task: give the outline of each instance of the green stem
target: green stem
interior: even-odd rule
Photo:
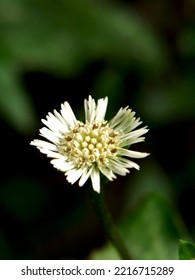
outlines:
[[[92,203],[94,207],[105,232],[108,238],[117,250],[123,260],[129,260],[133,259],[126,247],[126,246],[123,241],[122,237],[116,226],[113,222],[112,218],[108,210],[104,197],[103,190],[101,190],[101,193],[96,193],[98,192],[94,191],[92,187],[89,187],[89,194],[91,198]]]

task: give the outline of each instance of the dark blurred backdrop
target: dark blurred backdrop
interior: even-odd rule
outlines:
[[[95,98],[109,96],[109,101],[107,118],[112,117],[120,107],[129,105],[150,129],[146,137],[146,141],[131,148],[151,153],[150,157],[136,162],[142,167],[139,172],[132,170],[128,176],[121,177],[105,186],[106,198],[111,212],[135,258],[140,259],[177,259],[178,242],[179,238],[192,241],[195,237],[195,73],[195,3],[191,0],[161,0],[157,1],[147,0],[128,1],[66,0],[0,0],[0,96],[1,158],[0,193],[0,259],[109,259],[120,258],[107,241],[96,217],[85,188],[69,185],[63,174],[52,167],[46,157],[28,143],[38,137],[39,130],[42,126],[41,119],[54,109],[59,110],[61,102],[68,101],[78,117],[83,117],[83,101],[90,93]]]

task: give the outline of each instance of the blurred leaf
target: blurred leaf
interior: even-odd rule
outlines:
[[[119,260],[120,258],[119,254],[118,253],[114,247],[109,243],[110,244],[108,244],[102,248],[101,249],[92,251],[93,252],[89,255],[88,259],[97,260]]]
[[[151,72],[155,73],[163,70],[167,62],[165,51],[156,35],[152,32],[150,27],[132,10],[126,6],[118,6],[113,3],[107,3],[96,1],[85,1],[81,0],[65,1],[35,1],[30,0],[26,1],[9,0],[0,2],[1,28],[0,34],[2,39],[3,45],[6,46],[14,60],[29,66],[38,66],[52,70],[65,72],[68,74],[74,73],[93,60],[107,60],[120,66],[125,66],[135,62],[144,70],[148,72],[148,67],[151,67]]]
[[[179,234],[178,230],[174,222],[173,215],[170,209],[164,199],[157,195],[152,194],[146,197],[134,211],[130,212],[128,216],[122,221],[121,228],[125,240],[127,245],[136,259],[177,259],[178,242]]]
[[[124,74],[119,71],[117,71],[114,69],[112,69],[107,68],[102,71],[101,72],[97,78],[93,87],[92,92],[94,92],[96,98],[102,98],[103,96],[107,96],[109,100],[109,104],[108,108],[109,110],[107,111],[106,118],[109,119],[113,117],[118,110],[119,106],[120,104],[121,106],[121,96],[124,92],[125,91],[124,86]]]
[[[188,242],[189,241],[180,240],[179,243],[179,259],[182,260],[195,260],[195,244]]]
[[[30,221],[37,217],[37,216],[44,207],[47,201],[48,197],[48,193],[45,188],[44,188],[39,184],[35,181],[30,178],[14,178],[11,180],[6,182],[3,186],[3,183],[0,190],[0,205],[7,211],[16,218],[21,221],[26,222]]]
[[[178,43],[179,50],[184,57],[190,59],[194,64],[195,52],[195,26],[193,21],[191,24],[184,26],[183,26],[182,30],[179,34],[178,40],[177,44]]]
[[[145,250],[146,253],[142,252],[143,256],[146,255],[146,258],[163,259],[177,259],[177,250],[178,238],[181,236],[188,238],[188,233],[176,208],[171,182],[169,178],[156,161],[151,158],[149,162],[147,162],[139,173],[129,180],[129,186],[126,191],[124,213],[129,211],[129,214],[127,218],[127,227],[128,225],[128,220],[130,225],[128,234],[133,238],[140,236],[140,241],[133,240],[133,241],[126,236],[127,242],[130,240],[130,243],[137,244],[138,247],[135,247],[135,255],[137,254],[137,250]],[[148,244],[150,244],[150,248],[149,250]],[[144,236],[143,234],[143,230],[144,228]],[[137,257],[140,258],[139,254]]]
[[[158,165],[158,163],[151,160],[139,173],[133,177],[130,176],[129,185],[125,194],[123,217],[118,224],[120,230],[124,238],[124,240],[135,259],[178,259],[178,239],[181,237],[188,237],[188,235],[181,219],[175,208],[175,205],[171,190],[171,185],[168,178]],[[107,257],[111,258],[112,251],[109,248],[107,244],[106,246],[97,252],[92,254],[93,259],[102,259]],[[113,259],[118,258],[113,249]]]
[[[5,67],[0,69],[0,113],[2,117],[12,125],[16,129],[23,133],[27,133],[31,132],[34,128],[36,120],[36,118],[33,110],[31,101],[29,95],[24,90],[20,84],[18,79],[13,71]]]
[[[167,82],[166,85],[159,84],[158,86],[154,86],[151,88],[145,88],[141,94],[141,98],[137,95],[137,103],[139,108],[143,111],[145,118],[149,120],[151,123],[159,125],[169,123],[175,121],[191,118],[194,118],[195,114],[195,100],[194,96],[195,86],[194,76],[191,78],[189,74],[187,77],[178,77],[177,81],[171,82]]]
[[[154,160],[151,154],[150,158],[146,159],[143,165],[140,169],[139,173],[136,173],[133,177],[131,174],[129,177],[129,181],[127,189],[126,189],[124,205],[124,212],[128,211],[129,207],[132,207],[144,199],[145,196],[152,194],[156,194],[166,200],[170,205],[174,205],[172,194],[172,189],[171,191],[172,186],[169,178],[157,161]]]
[[[134,257],[134,259],[177,259],[178,246],[178,242],[179,234],[172,217],[171,212],[164,200],[157,195],[150,195],[145,198],[136,209],[128,214],[119,224],[119,228],[123,236],[125,242],[131,253]],[[92,253],[90,258],[95,259],[120,259],[120,257],[113,247],[111,250],[110,245],[106,245],[105,247],[98,251]]]

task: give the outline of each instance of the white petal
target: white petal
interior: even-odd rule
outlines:
[[[118,155],[126,156],[134,158],[143,158],[149,155],[148,153],[139,152],[125,149],[121,148],[118,153]]]
[[[126,134],[121,137],[121,140],[126,140],[132,138],[138,138],[144,134],[148,132],[148,131],[147,127],[143,127],[143,128],[138,129],[134,131],[130,131],[132,132]]]
[[[67,171],[66,175],[65,173],[67,181],[71,183],[72,184],[73,184],[82,176],[85,171],[85,169],[74,169]]]
[[[109,122],[110,127],[113,128],[114,128],[125,119],[126,119],[129,113],[129,111],[131,112],[130,108],[129,110],[128,107],[124,107],[126,108],[120,108],[120,109],[117,113]]]
[[[133,144],[145,141],[145,137],[140,137],[138,138],[135,137],[131,138],[125,141],[122,141],[120,144],[121,147],[125,147]]]
[[[88,171],[86,170],[85,174],[84,172],[79,181],[79,186],[83,186],[88,179],[91,174],[92,170],[91,167]]]
[[[68,162],[67,162],[63,159],[53,159],[52,161],[51,159],[51,164],[57,169],[63,171],[61,172],[66,172],[74,168],[74,165],[72,163]]]
[[[134,112],[130,109],[127,107],[123,108],[122,107],[109,123],[110,127],[117,130],[122,131],[124,135],[127,133],[129,133],[143,122],[140,121],[140,118],[137,119],[133,116],[135,116],[135,112]]]
[[[127,133],[132,130],[133,125],[135,121],[135,119],[134,114],[136,113],[132,112],[129,108],[122,116],[115,120],[114,130],[115,129],[121,131],[124,133]]]
[[[100,166],[99,168],[102,174],[105,176],[111,181],[116,178],[116,177],[112,170],[107,168],[103,166]]]
[[[147,127],[144,127],[126,134],[127,135],[122,135],[121,137],[121,141],[120,146],[122,147],[130,145],[134,143],[136,143],[144,141],[145,138],[143,137],[139,137],[146,133],[148,132],[148,131]]]
[[[57,152],[54,152],[44,148],[41,148],[37,147],[40,151],[41,152],[47,155],[47,157],[56,158],[62,158],[62,159],[65,157]]]
[[[35,139],[35,140],[30,142],[30,145],[32,145],[36,146],[40,148],[43,148],[54,151],[57,151],[57,149],[56,145],[50,143],[46,141]]]
[[[52,142],[56,144],[59,142],[59,137],[56,136],[52,131],[45,127],[44,126],[41,130],[40,128],[40,135]]]
[[[64,124],[67,128],[68,130],[67,124],[61,114],[55,110],[54,109],[54,114],[56,117],[57,118],[58,118],[60,122]]]
[[[115,129],[122,131],[124,134],[132,130],[132,124],[134,123],[135,119],[136,118],[131,118],[133,117],[129,114],[128,116],[127,114],[123,120],[121,118],[121,122],[117,124],[119,125],[115,126]]]
[[[77,120],[68,102],[64,102],[64,104],[61,104],[61,113],[64,119],[68,126],[68,128],[73,127],[74,127],[77,121]]]
[[[110,168],[112,168],[113,163],[114,164],[116,168],[120,169],[121,167],[121,169],[124,168],[134,168],[138,170],[139,170],[139,165],[132,161],[128,159],[121,157],[122,158],[118,158],[114,160],[112,160],[114,159],[110,160],[111,166]]]
[[[123,165],[124,166],[128,168],[134,168],[138,170],[140,169],[139,165],[136,163],[128,159],[124,158],[120,158],[120,161]]]
[[[95,122],[100,122],[104,120],[107,108],[108,101],[108,97],[105,97],[103,100],[103,98],[98,100],[96,111]]]
[[[85,98],[84,102],[85,116],[86,122],[93,122],[95,117],[96,108],[96,104],[94,98],[93,100],[91,96],[89,96],[87,101]]]
[[[54,120],[48,119],[48,118],[47,116],[47,120],[43,119],[41,119],[42,123],[46,125],[50,130],[52,132],[58,137],[62,136],[61,135],[61,134],[55,124],[56,123],[52,121]]]
[[[53,122],[53,124],[55,127],[55,131],[57,130],[63,133],[65,133],[69,131],[69,130],[66,123],[65,122],[61,116],[61,119],[63,120],[58,119],[60,118],[56,116],[51,113],[49,113],[47,117],[47,120]],[[56,112],[57,114],[57,111]]]
[[[115,173],[123,176],[127,174],[128,172],[129,174],[129,171],[126,167],[122,162],[113,161],[111,162],[110,163],[110,170],[111,168],[114,173]],[[129,166],[128,167],[129,169]]]
[[[98,170],[94,168],[92,171],[91,176],[92,186],[94,190],[95,191],[99,193],[100,191],[100,174]]]
[[[133,130],[143,122],[139,120],[141,119],[139,118],[135,120],[132,125],[131,130]]]

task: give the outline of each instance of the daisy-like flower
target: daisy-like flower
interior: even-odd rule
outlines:
[[[62,103],[60,113],[54,110],[54,113],[48,113],[46,120],[42,119],[43,124],[47,127],[40,128],[40,135],[47,139],[47,141],[39,140],[33,140],[30,144],[35,146],[43,153],[52,158],[51,162],[53,166],[65,174],[68,182],[73,184],[79,179],[79,186],[83,186],[90,176],[92,182],[92,186],[95,191],[100,192],[100,172],[111,181],[116,178],[116,174],[121,175],[126,175],[131,167],[139,170],[139,165],[132,161],[131,158],[142,158],[147,156],[147,153],[139,152],[128,149],[132,144],[144,141],[145,137],[141,137],[148,131],[147,127],[136,129],[142,122],[135,118],[135,112],[128,108],[121,108],[115,116],[108,122],[105,118],[107,108],[108,98],[106,97],[98,100],[97,103],[90,95],[88,99],[84,101],[85,118],[85,122],[77,120],[68,102]]]

